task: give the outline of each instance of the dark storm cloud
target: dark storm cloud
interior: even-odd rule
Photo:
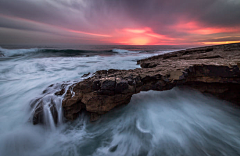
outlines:
[[[0,13],[6,15],[14,16],[23,18],[35,20],[41,22],[46,22],[53,23],[57,22],[57,17],[61,16],[62,16],[60,11],[58,16],[57,15],[58,10],[50,5],[46,5],[46,3],[45,2],[37,1],[19,0],[20,1],[12,0],[7,1],[5,0],[1,0],[0,3]]]
[[[43,1],[38,0],[34,1],[35,0],[21,0],[17,1],[13,0],[5,1],[7,0],[0,0],[0,14],[5,15],[13,16],[14,17],[18,17],[35,21],[49,24],[54,25],[61,27],[78,28],[82,28],[83,25],[78,25],[81,21],[80,14],[80,12],[74,12],[73,6],[69,6],[64,3],[60,1],[46,0],[41,0]],[[81,9],[80,4],[78,8],[80,11]],[[78,5],[74,5],[75,7]]]
[[[21,30],[34,31],[38,31],[42,32],[53,33],[53,32],[49,30],[49,31],[45,29],[42,28],[36,24],[31,24],[23,22],[25,21],[17,20],[13,20],[9,18],[3,17],[0,16],[0,27],[4,28],[17,29]]]
[[[120,6],[124,8],[128,13],[128,15],[132,16],[133,18],[143,22],[158,23],[163,22],[166,24],[172,24],[179,20],[185,19],[186,20],[198,20],[210,25],[214,25],[229,26],[238,25],[240,24],[240,20],[238,20],[240,16],[240,0],[119,0],[117,1],[111,1],[111,3],[115,3],[115,6]],[[105,0],[106,4],[110,2],[109,0]],[[110,5],[113,6],[113,4]]]

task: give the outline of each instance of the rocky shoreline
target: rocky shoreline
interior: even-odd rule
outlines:
[[[158,91],[169,90],[177,86],[185,86],[194,88],[204,93],[209,93],[217,97],[231,102],[240,105],[240,44],[231,44],[227,45],[223,45],[195,48],[189,49],[156,56],[141,60],[140,59],[137,63],[142,67],[134,70],[116,70],[114,69],[98,71],[88,78],[74,84],[67,89],[63,86],[62,90],[54,94],[60,96],[67,92],[62,102],[64,117],[68,120],[75,120],[83,110],[84,110],[90,113],[91,122],[97,120],[101,115],[106,113],[115,107],[129,103],[133,94],[137,94],[141,91],[155,90]],[[42,116],[41,106],[38,106],[34,114],[34,124],[40,123]],[[51,108],[52,114],[54,114],[54,107]]]

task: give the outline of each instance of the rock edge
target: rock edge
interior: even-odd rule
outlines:
[[[238,104],[240,104],[240,44],[230,44],[228,45],[222,45],[196,48],[184,50],[156,56],[141,60],[137,62],[142,67],[134,70],[116,70],[114,69],[97,71],[93,76],[71,86],[67,91],[64,100],[62,101],[62,105],[64,113],[64,117],[68,120],[75,120],[83,109],[90,113],[91,122],[97,120],[99,116],[106,113],[115,107],[129,103],[133,94],[137,94],[141,91],[155,90],[158,91],[169,90],[176,86],[188,86],[196,89],[204,93],[209,93],[222,99]]]

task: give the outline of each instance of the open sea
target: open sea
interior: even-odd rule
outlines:
[[[105,46],[88,46],[56,47],[6,46],[0,46],[0,156],[240,156],[240,113],[239,109],[233,107],[228,102],[217,99],[213,97],[204,95],[194,90],[189,90],[177,88],[167,91],[158,92],[154,91],[142,92],[133,96],[129,104],[113,110],[108,113],[95,122],[90,122],[88,117],[84,114],[81,114],[78,119],[73,122],[64,122],[64,118],[60,115],[61,124],[55,125],[52,121],[50,110],[46,106],[44,114],[47,125],[33,125],[31,120],[34,108],[30,106],[34,99],[40,98],[47,103],[54,101],[58,106],[58,113],[62,115],[61,103],[62,97],[54,97],[54,93],[59,89],[58,85],[65,84],[71,84],[83,80],[82,76],[87,73],[93,74],[96,70],[117,69],[130,69],[141,68],[137,64],[137,60],[157,55],[184,49],[190,47],[168,46]],[[48,87],[47,94],[43,93]],[[54,87],[48,88],[52,83]]]

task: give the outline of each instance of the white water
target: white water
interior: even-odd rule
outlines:
[[[45,117],[48,122],[48,128],[40,125],[33,126],[29,121],[32,111],[30,107],[30,101],[34,99],[42,96],[42,91],[46,89],[49,85],[71,80],[69,83],[81,80],[81,76],[86,73],[104,69],[130,69],[139,68],[135,60],[151,56],[158,54],[156,53],[128,53],[125,55],[97,56],[85,57],[53,57],[43,58],[22,56],[9,59],[4,59],[0,60],[0,156],[46,156],[111,155],[159,155],[168,156],[187,155],[192,156],[217,155],[236,156],[240,155],[240,136],[239,111],[233,108],[229,107],[227,103],[213,98],[203,96],[203,95],[194,91],[185,91],[176,88],[172,90],[164,92],[144,92],[133,96],[130,104],[125,107],[112,111],[95,123],[89,123],[88,118],[82,114],[75,122],[55,125],[47,106],[53,98],[55,103],[61,103],[61,97],[55,98],[53,94],[49,94],[44,97],[45,103]],[[57,107],[58,112],[61,113],[61,107]],[[59,115],[59,122],[62,115]]]
[[[32,53],[37,52],[40,50],[38,48],[24,49],[5,49],[0,47],[0,51],[4,54],[5,57],[8,57],[16,55],[24,55],[28,53]]]
[[[138,53],[142,51],[133,51],[122,49],[114,49],[111,51],[119,53]]]

